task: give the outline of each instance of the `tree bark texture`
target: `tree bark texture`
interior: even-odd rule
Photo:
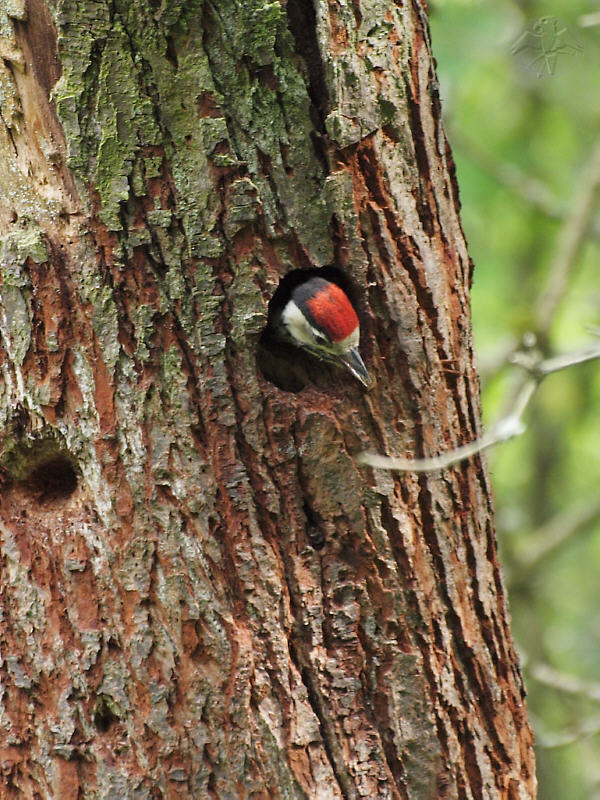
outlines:
[[[480,458],[437,474],[396,476],[357,467],[356,454],[364,449],[414,457],[436,454],[471,440],[481,432],[469,316],[470,263],[461,229],[453,164],[442,125],[425,9],[419,1],[363,0],[138,0],[0,0],[0,396],[2,492],[0,507],[0,795],[4,798],[285,798],[320,799],[533,798],[535,790],[532,745],[496,553],[488,476]],[[377,385],[367,394],[354,378],[263,342],[269,300],[290,269],[332,266],[357,306],[362,328],[361,350]]]

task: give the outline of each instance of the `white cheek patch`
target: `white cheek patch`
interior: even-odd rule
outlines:
[[[300,343],[310,346],[314,346],[314,338],[311,327],[297,305],[293,301],[289,301],[282,312],[282,320],[291,336]]]

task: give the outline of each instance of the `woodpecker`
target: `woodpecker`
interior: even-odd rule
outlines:
[[[281,310],[276,323],[279,335],[286,341],[309,352],[320,359],[346,368],[367,388],[371,388],[372,382],[358,349],[360,334],[359,322],[356,312],[344,291],[336,284],[319,277],[311,277],[293,289],[289,298]]]

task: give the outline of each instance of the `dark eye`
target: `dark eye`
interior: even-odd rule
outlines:
[[[316,342],[320,344],[328,344],[329,340],[326,336],[318,332],[314,332],[314,337]]]

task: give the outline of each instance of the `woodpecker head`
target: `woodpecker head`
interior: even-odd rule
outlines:
[[[358,350],[360,333],[358,317],[350,301],[344,291],[336,284],[319,277],[311,277],[294,288],[286,305],[282,308],[279,320],[279,330],[283,338],[295,345],[308,351],[320,359],[345,367],[368,388],[373,384]]]

